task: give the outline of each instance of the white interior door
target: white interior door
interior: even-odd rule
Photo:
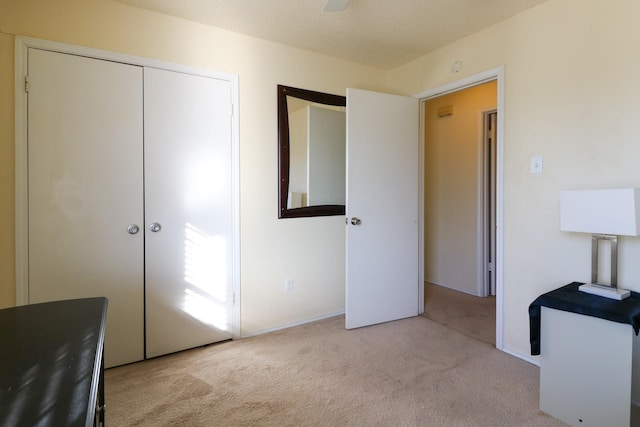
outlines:
[[[146,247],[145,251],[146,291],[146,357],[152,357],[231,338],[233,298],[232,291],[233,219],[232,200],[232,136],[231,85],[229,81],[145,67],[145,219]],[[158,229],[150,228],[157,223]]]
[[[347,186],[346,311],[346,328],[354,328],[418,315],[419,301],[419,238],[418,234],[419,134],[419,104],[417,99],[353,89],[347,89]]]
[[[28,100],[28,303],[105,295],[109,300],[106,329],[105,362],[109,367],[143,359],[143,233],[129,234],[128,225],[142,226],[143,215],[142,152],[142,67],[30,48],[28,55],[29,92]]]

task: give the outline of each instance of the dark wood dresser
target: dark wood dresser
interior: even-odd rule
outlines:
[[[85,298],[28,305],[0,310],[0,426],[104,426],[104,334],[108,302],[106,298]]]

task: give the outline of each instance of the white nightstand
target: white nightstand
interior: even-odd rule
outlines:
[[[626,427],[640,425],[636,419],[632,425],[632,384],[639,381],[632,379],[640,374],[633,369],[634,330],[630,325],[546,307],[542,307],[540,335],[540,409],[545,412],[573,426],[596,427]]]

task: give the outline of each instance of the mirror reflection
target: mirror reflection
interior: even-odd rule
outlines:
[[[280,185],[279,190],[280,207],[279,218],[312,216],[343,215],[345,211],[346,139],[346,97],[279,85],[278,92]]]
[[[344,107],[318,104],[287,96],[287,102],[289,114],[290,162],[288,209],[318,205],[345,205],[345,180],[346,120]]]

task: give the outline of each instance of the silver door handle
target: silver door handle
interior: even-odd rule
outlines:
[[[157,232],[161,230],[161,225],[158,223],[153,223],[149,226],[149,230],[153,232]]]
[[[127,230],[129,234],[137,234],[139,230],[139,227],[136,225],[134,224],[132,224],[128,226]]]
[[[360,219],[356,217],[352,217],[351,220],[351,224],[354,225],[359,225],[361,224],[361,220]]]

